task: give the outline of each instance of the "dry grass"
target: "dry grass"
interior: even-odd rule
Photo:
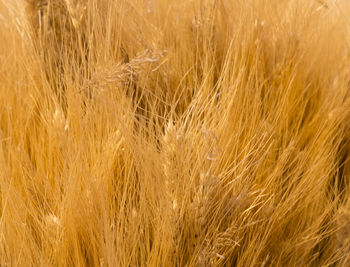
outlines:
[[[350,266],[350,162],[350,68],[349,23],[350,7],[345,1],[265,0],[219,0],[167,1],[139,0],[118,1],[104,0],[0,0],[0,266]]]

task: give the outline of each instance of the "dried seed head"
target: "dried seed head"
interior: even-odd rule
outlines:
[[[69,124],[67,119],[66,119],[64,114],[61,108],[58,107],[57,106],[52,118],[52,122],[56,130],[61,131],[67,131],[69,127]]]
[[[45,221],[48,225],[53,226],[55,226],[56,227],[61,225],[61,223],[58,217],[53,214],[49,214],[45,216]]]

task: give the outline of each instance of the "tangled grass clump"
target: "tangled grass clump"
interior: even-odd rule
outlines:
[[[345,1],[229,0],[158,1],[150,0],[116,1],[112,0],[0,0],[0,153],[0,266],[348,266],[350,262],[350,94],[349,4]]]

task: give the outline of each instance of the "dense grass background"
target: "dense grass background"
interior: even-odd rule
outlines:
[[[350,7],[345,1],[265,0],[127,0],[45,0],[0,1],[0,265],[8,266],[350,266],[349,140],[350,136],[350,46],[349,23]]]

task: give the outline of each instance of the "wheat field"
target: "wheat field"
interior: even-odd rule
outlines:
[[[0,0],[0,266],[301,266],[350,266],[350,20],[350,5],[344,0],[323,1],[289,0]]]

